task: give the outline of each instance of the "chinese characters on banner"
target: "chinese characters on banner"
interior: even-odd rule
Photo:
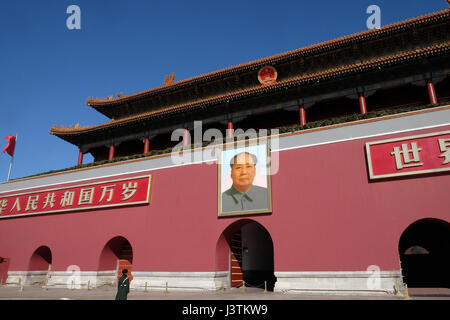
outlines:
[[[70,211],[81,210],[86,210],[111,207],[135,205],[140,204],[148,204],[150,200],[151,175],[131,178],[110,180],[101,182],[59,188],[55,187],[33,192],[23,192],[1,196],[0,194],[0,218],[4,218]]]
[[[370,178],[373,179],[410,175],[423,174],[437,172],[450,171],[450,131],[433,133],[400,138],[366,143],[366,149]]]

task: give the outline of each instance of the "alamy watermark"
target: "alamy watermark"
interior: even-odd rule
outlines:
[[[366,13],[371,15],[367,18],[366,23],[366,25],[368,29],[379,29],[381,26],[381,10],[379,6],[375,5],[371,5],[366,9]]]
[[[366,285],[369,290],[380,290],[381,288],[381,270],[379,266],[377,265],[371,265],[367,267],[367,271],[371,273],[368,278],[366,282]]]
[[[73,30],[75,29],[80,30],[81,28],[81,10],[79,6],[77,5],[71,5],[67,7],[66,12],[66,13],[71,15],[66,19],[66,25],[69,30]]]
[[[79,266],[77,265],[71,265],[67,267],[66,272],[70,273],[70,275],[66,281],[66,285],[68,289],[80,289],[81,287],[81,270]]]
[[[197,163],[204,162],[209,165],[215,163],[221,164],[221,160],[218,156],[218,151],[230,151],[237,148],[246,150],[245,149],[258,144],[268,142],[271,151],[266,162],[270,167],[270,174],[272,175],[277,173],[279,169],[279,152],[273,152],[273,150],[279,150],[279,129],[271,129],[269,135],[269,130],[265,129],[261,129],[257,130],[252,128],[245,130],[239,128],[235,130],[227,128],[225,137],[220,129],[214,128],[210,128],[203,132],[203,128],[202,121],[194,121],[193,138],[187,129],[179,128],[173,131],[171,135],[171,141],[181,141],[173,147],[171,151],[171,160],[173,164],[178,165],[190,163]],[[192,150],[192,143],[194,147]]]

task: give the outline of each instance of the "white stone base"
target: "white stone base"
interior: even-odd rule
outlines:
[[[274,292],[291,293],[304,293],[315,294],[322,293],[327,294],[368,295],[405,294],[401,271],[381,271],[377,273],[370,271],[345,271],[343,272],[275,272],[276,280]],[[210,291],[219,290],[223,287],[229,288],[229,271],[211,272],[146,272],[132,271],[133,279],[130,286],[131,290],[165,291],[167,286],[167,291]],[[117,282],[117,270],[108,271],[85,271],[77,273],[62,271],[9,271],[5,285],[9,286],[32,285],[38,285],[59,288],[79,289],[96,288],[107,286],[116,288]]]
[[[130,290],[138,290],[165,291],[167,286],[168,291],[175,291],[220,290],[224,285],[224,288],[229,288],[228,271],[214,272],[144,272],[132,271],[133,279],[130,285]],[[117,283],[117,270],[109,271],[84,271],[80,272],[52,271],[48,272],[42,271],[9,271],[7,280],[5,286],[38,285],[56,288],[81,289],[96,288],[107,286],[112,287],[116,287]]]
[[[8,272],[8,277],[4,285],[44,285],[48,277],[48,271],[18,271],[12,272]]]
[[[343,295],[341,294],[355,295],[369,295],[404,294],[404,289],[401,272],[399,271],[381,271],[377,274],[372,271],[341,271],[337,272],[274,272],[277,279],[274,290],[275,292],[292,293],[307,293],[314,294],[321,293]]]
[[[147,290],[151,290],[166,291],[166,284],[169,292],[172,290],[177,291],[220,290],[224,285],[224,288],[229,287],[228,275],[229,275],[228,271],[222,271],[220,272],[133,272],[133,279],[130,285],[131,289],[140,290],[145,290],[147,283]]]
[[[111,271],[86,271],[82,272],[52,271],[47,272],[45,271],[9,271],[5,285],[10,286],[31,285],[38,285],[57,288],[80,289],[94,288],[104,286],[104,285],[115,286],[117,281],[116,275],[117,273],[115,269]]]

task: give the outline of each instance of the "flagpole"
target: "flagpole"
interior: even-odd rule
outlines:
[[[8,182],[10,178],[11,168],[12,170],[13,157],[10,162],[10,164],[8,174],[7,180]]]
[[[8,174],[7,181],[9,181],[12,168],[13,161],[15,152],[14,152],[11,158],[9,169]],[[16,136],[15,145],[17,144],[17,139],[18,135],[16,132]]]

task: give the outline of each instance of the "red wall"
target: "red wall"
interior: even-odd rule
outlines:
[[[364,147],[365,142],[437,131],[450,130],[450,126],[444,128],[432,129],[297,149],[280,152],[280,171],[272,177],[273,214],[246,217],[262,224],[271,235],[274,245],[274,257],[275,271],[346,271],[366,270],[369,265],[376,264],[383,270],[399,270],[398,243],[402,232],[413,222],[422,218],[431,217],[448,221],[450,216],[450,204],[447,200],[450,186],[450,174],[444,174],[369,182]],[[52,270],[61,271],[74,264],[79,265],[82,271],[99,270],[101,253],[108,241],[117,236],[123,236],[130,242],[133,249],[133,271],[203,271],[226,270],[226,260],[218,252],[223,251],[223,243],[218,241],[221,234],[232,222],[245,218],[233,217],[217,218],[217,165],[198,164],[150,171],[153,176],[151,205],[39,216],[0,220],[0,256],[10,259],[9,270],[28,270],[31,256],[38,247],[45,245],[52,250]]]

